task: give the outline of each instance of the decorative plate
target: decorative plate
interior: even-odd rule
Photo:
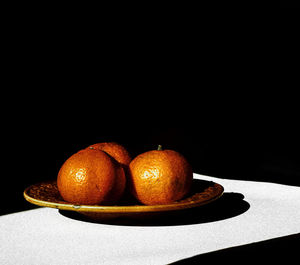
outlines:
[[[57,186],[56,181],[49,181],[36,184],[25,189],[24,194],[25,199],[29,202],[41,206],[55,208],[62,210],[75,211],[85,215],[94,219],[108,219],[120,217],[126,217],[143,218],[167,212],[183,210],[204,205],[209,203],[221,197],[225,189],[220,184],[213,182],[196,179],[194,178],[192,188],[189,194],[183,199],[170,204],[158,205],[143,205],[134,200],[120,201],[118,205],[78,205],[64,201],[60,195]]]

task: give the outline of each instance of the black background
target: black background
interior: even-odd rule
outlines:
[[[114,25],[114,31],[106,27],[96,36],[93,31],[78,24],[55,24],[53,18],[46,20],[39,17],[21,17],[7,24],[3,53],[1,112],[2,150],[2,200],[1,213],[8,213],[28,208],[29,204],[22,197],[23,190],[30,184],[49,179],[55,179],[60,166],[73,153],[93,143],[108,141],[116,141],[126,146],[133,156],[155,148],[160,144],[165,148],[179,151],[190,161],[195,172],[219,177],[273,182],[300,186],[299,141],[299,103],[297,90],[299,86],[299,51],[291,17],[282,24],[266,19],[258,26],[248,21],[239,26],[233,18],[227,18],[226,23],[204,19],[198,35],[190,29],[179,27],[173,30],[169,27],[153,33],[151,25],[146,24],[142,31],[126,31],[122,25]]]
[[[192,164],[194,172],[223,178],[265,181],[300,186],[299,139],[299,102],[298,98],[299,78],[299,55],[295,34],[285,32],[279,45],[273,44],[279,37],[273,34],[267,26],[261,31],[252,33],[253,39],[246,34],[240,34],[238,39],[225,34],[225,28],[218,29],[222,42],[205,38],[200,49],[194,36],[187,36],[188,45],[178,51],[179,46],[167,41],[159,44],[154,41],[131,46],[126,43],[107,42],[100,48],[85,35],[92,47],[88,50],[86,44],[78,50],[80,42],[73,44],[76,38],[52,33],[56,38],[51,38],[43,32],[29,29],[19,24],[15,32],[15,38],[8,38],[3,75],[3,88],[1,109],[2,123],[2,188],[1,199],[5,202],[1,207],[1,214],[27,209],[31,207],[23,198],[22,191],[31,184],[50,179],[55,179],[62,164],[70,155],[93,143],[109,141],[116,141],[127,147],[133,157],[143,152],[154,149],[160,144],[166,149],[173,149],[183,154]],[[43,25],[49,34],[51,27]],[[249,26],[247,33],[252,34]]]
[[[132,58],[125,51],[103,52],[103,60],[91,53],[79,58],[72,47],[68,50],[46,45],[24,48],[20,51],[17,43],[12,43],[4,74],[6,91],[1,98],[3,160],[2,165],[2,188],[1,199],[6,202],[1,206],[1,213],[7,213],[28,208],[29,204],[22,197],[23,190],[30,184],[49,179],[55,179],[60,166],[73,153],[93,143],[108,141],[116,141],[127,147],[133,157],[143,152],[156,148],[159,143],[166,149],[174,149],[183,154],[191,163],[195,172],[218,177],[262,181],[268,181],[292,185],[300,185],[299,136],[298,65],[293,64],[295,53],[291,54],[287,49],[281,56],[273,57],[274,49],[266,44],[253,49],[234,48],[235,54],[216,50],[220,45],[214,45],[216,54],[212,54],[211,49],[199,56],[190,53],[180,59],[173,56],[174,49],[159,50],[159,56],[152,51],[141,51],[143,56]]]

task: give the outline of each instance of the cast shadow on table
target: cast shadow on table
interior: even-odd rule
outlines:
[[[212,263],[220,261],[224,264],[228,263],[229,264],[243,264],[246,260],[247,263],[262,264],[269,264],[277,262],[284,261],[284,263],[293,263],[297,260],[299,260],[300,233],[262,241],[235,247],[232,247],[208,253],[198,255],[171,263],[175,265],[196,264]]]
[[[246,212],[250,207],[249,203],[244,200],[244,195],[240,193],[230,192],[224,192],[222,196],[215,201],[205,205],[189,209],[171,212],[165,212],[158,215],[145,218],[120,218],[105,220],[94,220],[76,212],[72,211],[65,211],[61,210],[59,211],[63,216],[80,221],[81,221],[114,225],[135,226],[166,226],[185,225],[205,223],[223,220],[237,216]],[[199,180],[200,185],[203,185],[204,180],[202,184]]]

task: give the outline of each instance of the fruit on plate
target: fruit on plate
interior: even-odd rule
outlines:
[[[134,158],[129,165],[129,180],[130,190],[137,200],[146,205],[155,205],[172,203],[183,198],[189,192],[192,183],[193,175],[191,166],[185,158],[178,152],[171,150],[162,150],[161,146],[159,146],[158,150],[154,150],[143,153]]]
[[[106,205],[116,203],[121,197],[125,189],[126,181],[124,170],[120,164],[107,153],[98,149],[86,148],[74,154],[66,160],[59,171],[57,178],[57,184],[59,192],[64,200],[76,204],[81,204],[90,205],[99,204]]]

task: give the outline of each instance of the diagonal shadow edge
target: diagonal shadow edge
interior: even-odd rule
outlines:
[[[224,249],[202,254],[197,255],[171,263],[170,264],[178,265],[193,264],[201,264],[207,262],[211,263],[215,261],[215,262],[222,261],[222,263],[229,262],[229,264],[240,264],[246,262],[253,262],[262,264],[263,263],[270,264],[270,262],[280,261],[283,260],[287,263],[290,261],[295,261],[299,259],[299,253],[300,237],[300,233],[290,235],[257,242],[240,246],[232,247]]]

